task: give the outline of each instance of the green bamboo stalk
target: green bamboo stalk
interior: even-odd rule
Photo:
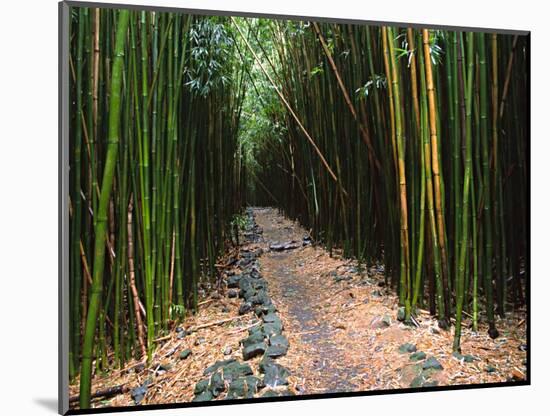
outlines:
[[[433,153],[433,138],[431,142],[424,140],[424,151],[426,175],[426,182],[428,201],[428,211],[430,220],[431,240],[434,265],[436,293],[439,322],[440,327],[447,327],[446,318],[441,261],[440,242],[437,230],[437,224],[435,210],[434,182],[436,179],[432,177]],[[423,30],[423,36],[424,56],[421,55],[420,62],[423,75],[426,81],[426,88],[422,90],[422,99],[432,103],[432,108],[435,103],[429,100],[430,85],[433,96],[433,83],[431,70],[427,70],[431,67],[431,60],[429,44],[429,35],[427,30]],[[434,132],[434,123],[433,114],[435,110],[432,109],[429,123],[430,137]]]
[[[488,115],[487,92],[486,52],[485,48],[485,34],[478,34],[479,44],[480,74],[480,91],[481,135],[483,174],[483,199],[484,203],[483,208],[485,247],[485,263],[484,272],[485,292],[487,300],[486,310],[489,327],[489,335],[493,338],[499,336],[495,326],[493,304],[493,285],[492,281],[493,271],[493,252],[492,211],[492,196],[490,190],[490,180],[488,140],[488,132],[487,119]]]
[[[453,350],[460,352],[460,345],[463,303],[464,295],[464,285],[466,262],[467,249],[469,236],[470,186],[470,182],[472,178],[472,125],[471,121],[473,92],[474,66],[474,34],[471,32],[467,34],[467,62],[468,66],[466,96],[466,137],[464,157],[464,179],[463,183],[462,218],[462,223],[459,264],[459,272],[456,278],[456,312],[455,331],[453,343]]]
[[[107,210],[111,192],[118,149],[120,117],[121,86],[126,35],[129,18],[129,11],[124,9],[120,11],[117,24],[115,46],[110,94],[109,121],[109,135],[98,209],[96,216],[95,239],[95,251],[93,271],[93,284],[91,289],[90,300],[84,337],[82,356],[80,388],[80,407],[84,409],[90,407],[91,389],[91,376],[93,341],[96,328],[96,321],[103,288],[103,277],[105,253],[105,241],[107,229]]]
[[[390,56],[395,116],[396,136],[398,159],[399,192],[400,214],[400,224],[401,232],[400,236],[401,246],[400,294],[400,300],[405,307],[405,320],[410,319],[410,308],[411,296],[410,292],[409,245],[408,215],[407,200],[407,185],[405,169],[405,144],[402,129],[400,89],[396,56],[394,43],[395,39],[392,28],[388,27],[387,32]]]

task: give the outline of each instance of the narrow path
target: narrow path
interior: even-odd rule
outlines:
[[[292,328],[290,332],[298,335],[300,342],[306,345],[308,351],[300,368],[295,370],[305,378],[309,378],[309,383],[314,387],[314,391],[303,391],[303,393],[320,393],[324,392],[353,391],[360,387],[351,380],[357,377],[361,370],[354,365],[348,364],[342,350],[342,342],[338,338],[334,326],[322,315],[320,304],[323,299],[319,295],[319,288],[312,287],[318,283],[319,276],[315,276],[315,271],[303,274],[304,259],[302,249],[276,251],[270,250],[259,259],[265,279],[274,287],[273,296],[275,302],[285,315],[286,321]],[[296,242],[302,245],[303,237],[308,233],[302,228],[297,226],[277,213],[273,208],[257,208],[254,212],[257,224],[263,229],[263,237],[267,247],[271,244],[277,243]]]

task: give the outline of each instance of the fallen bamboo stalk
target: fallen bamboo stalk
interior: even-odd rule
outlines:
[[[212,322],[205,324],[192,328],[189,329],[189,332],[196,332],[196,331],[210,327],[219,325],[240,319],[241,319],[241,316],[236,316],[238,317],[234,317],[221,320]]]
[[[172,335],[166,335],[168,336],[161,337],[154,340],[153,342],[158,343],[156,342],[161,342],[166,340],[171,339]]]
[[[126,385],[119,385],[117,386],[108,388],[97,391],[91,395],[91,399],[103,397],[108,397],[120,394],[126,393],[129,389]],[[69,403],[74,403],[80,401],[80,394],[69,397]]]
[[[209,303],[214,301],[216,299],[211,298],[209,299],[208,299],[204,301],[198,303],[197,306],[202,306]]]

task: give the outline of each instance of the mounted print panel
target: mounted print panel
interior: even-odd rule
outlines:
[[[61,154],[63,240],[61,293],[60,412],[82,413],[333,397],[458,388],[529,384],[529,372],[530,38],[528,32],[334,20],[327,18],[246,15],[235,13],[64,2],[60,4],[62,104]]]

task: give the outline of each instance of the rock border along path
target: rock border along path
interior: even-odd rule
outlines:
[[[262,248],[254,250],[244,247],[237,264],[242,273],[229,275],[226,281],[229,296],[234,298],[238,287],[238,295],[242,300],[238,314],[254,313],[260,321],[248,329],[248,336],[241,340],[243,361],[247,361],[259,356],[263,356],[255,373],[249,364],[233,358],[216,362],[204,371],[204,378],[195,385],[193,401],[210,401],[225,394],[224,399],[228,400],[260,396],[265,397],[273,397],[294,394],[287,388],[290,371],[285,367],[276,363],[276,359],[286,354],[289,348],[289,341],[283,334],[283,324],[268,293],[268,283],[262,276],[258,259],[263,252]],[[256,243],[262,241],[262,229],[255,223],[252,209],[247,209],[247,222],[244,236],[248,243]]]

